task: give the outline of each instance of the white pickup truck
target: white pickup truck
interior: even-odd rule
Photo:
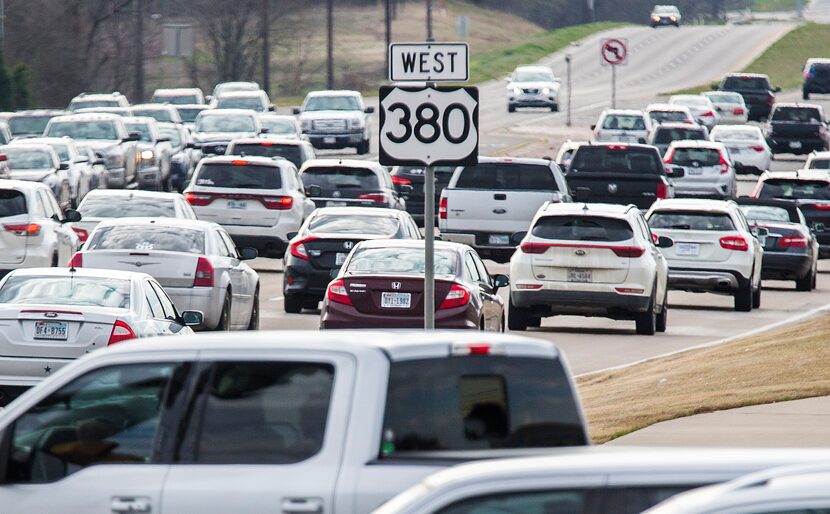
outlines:
[[[9,405],[0,417],[0,510],[17,514],[54,512],[57,504],[62,514],[127,513],[365,514],[439,468],[474,459],[542,452],[544,448],[587,445],[588,438],[581,406],[565,360],[550,342],[500,334],[445,332],[374,332],[328,333],[283,331],[208,335],[126,343],[88,355],[61,369]]]
[[[476,249],[481,256],[501,263],[508,262],[515,249],[529,228],[530,223],[539,208],[546,202],[571,202],[571,196],[563,174],[557,164],[547,159],[480,157],[477,165],[457,168],[442,194],[439,204],[439,228],[442,239],[466,244]]]

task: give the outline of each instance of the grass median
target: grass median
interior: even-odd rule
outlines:
[[[578,378],[578,384],[594,442],[603,443],[656,423],[687,416],[753,405],[830,395],[830,347],[827,343],[827,335],[830,331],[830,314],[825,314],[765,334],[713,347],[689,351],[614,371],[592,374]]]

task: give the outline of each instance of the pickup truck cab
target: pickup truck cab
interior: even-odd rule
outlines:
[[[333,91],[315,91],[308,93],[302,107],[293,109],[293,113],[298,116],[303,131],[316,149],[354,147],[359,155],[368,153],[372,134],[372,115],[375,107],[365,106],[362,96],[358,91],[335,90]]]
[[[730,91],[740,93],[748,109],[748,121],[761,121],[768,117],[775,101],[775,93],[780,91],[781,87],[774,87],[770,85],[769,76],[762,74],[738,73],[726,75],[715,89],[722,91]]]
[[[56,504],[65,513],[107,512],[293,514],[364,514],[434,471],[460,461],[512,453],[509,449],[587,445],[587,432],[576,390],[563,357],[550,342],[505,335],[449,332],[382,332],[320,333],[280,331],[158,339],[118,345],[88,355],[64,367],[11,403],[0,418],[0,505],[14,514],[53,512]]]
[[[657,199],[674,198],[674,187],[666,172],[658,150],[654,146],[634,144],[593,144],[580,146],[575,153],[569,169],[568,183],[574,195],[574,201],[600,203],[633,204],[642,209],[647,209]]]
[[[463,243],[475,248],[482,257],[503,263],[509,261],[517,245],[521,241],[538,209],[547,202],[571,202],[571,197],[562,172],[554,162],[542,159],[480,157],[477,165],[457,168],[441,196],[439,204],[439,229],[443,240]]]
[[[808,154],[813,151],[824,151],[828,149],[828,136],[827,124],[822,107],[816,104],[794,103],[780,103],[775,105],[770,114],[770,118],[765,127],[765,135],[769,146],[774,153]]]

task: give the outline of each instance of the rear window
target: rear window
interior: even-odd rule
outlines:
[[[539,219],[531,231],[532,236],[548,239],[576,241],[594,241],[611,242],[627,240],[633,238],[633,231],[627,220],[595,216],[548,216]]]
[[[227,154],[254,156],[274,157],[276,156],[283,157],[291,162],[298,168],[303,164],[302,151],[300,145],[282,144],[278,144],[267,142],[262,143],[250,144],[249,143],[241,144],[235,144],[227,150]]]
[[[660,122],[679,122],[686,121],[690,119],[688,115],[684,112],[680,111],[664,111],[657,110],[648,112],[651,119]]]
[[[84,218],[111,218],[134,217],[176,217],[174,201],[149,198],[126,196],[89,195],[85,197],[78,209]]]
[[[383,427],[381,457],[393,456],[398,453],[437,450],[462,450],[583,445],[587,442],[568,377],[558,360],[520,357],[477,356],[399,361],[391,364]]]
[[[830,169],[830,159],[812,159],[810,163],[809,169]]]
[[[606,116],[603,121],[601,128],[609,130],[645,130],[646,128],[643,116],[639,115],[620,115],[612,114]]]
[[[688,230],[713,231],[731,231],[736,229],[729,215],[724,213],[716,213],[693,211],[655,211],[648,220],[650,226],[655,229]]]
[[[730,76],[725,78],[722,85],[722,89],[749,90],[770,90],[771,88],[768,79],[765,77],[737,76]]]
[[[772,121],[807,123],[820,123],[822,118],[819,110],[815,108],[799,107],[780,107],[775,109],[772,115]]]
[[[34,304],[57,305],[92,306],[119,308],[129,308],[130,300],[130,280],[97,277],[59,276],[19,276],[9,278],[0,290],[0,303],[21,304],[29,303]]]
[[[706,140],[705,131],[700,129],[663,128],[658,127],[656,130],[653,142],[656,144],[667,144],[677,140]]]
[[[216,108],[223,109],[250,109],[259,112],[265,111],[265,107],[261,98],[252,97],[250,98],[228,97],[224,98],[219,98],[217,101]]]
[[[396,218],[377,216],[351,215],[341,215],[318,215],[314,217],[310,223],[308,228],[310,232],[320,233],[343,234],[366,234],[392,236],[396,234],[399,228],[399,223]]]
[[[348,264],[347,272],[351,273],[362,274],[366,273],[377,274],[391,273],[396,274],[425,274],[424,248],[410,247],[405,248],[397,247],[388,248],[363,248],[356,251]],[[457,258],[455,253],[451,251],[436,249],[434,259],[434,274],[449,275],[455,275],[457,267]]]
[[[0,189],[0,217],[5,217],[21,215],[27,213],[27,209],[25,195],[21,192],[16,190]]]
[[[720,127],[716,127],[713,131],[712,136],[713,140],[718,141],[726,140],[745,141],[759,141],[763,137],[760,130],[751,130],[731,129]]]
[[[550,167],[546,165],[511,163],[484,163],[471,167],[467,167],[462,170],[455,187],[463,189],[510,190],[528,190],[559,191],[554,174]]]
[[[714,166],[719,164],[721,159],[720,153],[718,150],[707,148],[690,148],[676,147],[672,155],[671,164],[682,166],[696,165],[701,166]]]
[[[153,103],[167,103],[175,105],[188,104],[193,104],[198,103],[199,98],[195,95],[155,95],[151,98]]]
[[[734,93],[730,94],[726,93],[714,93],[707,93],[705,96],[709,98],[713,103],[740,104],[743,104],[742,97],[739,95]]]
[[[206,109],[204,108],[188,108],[176,107],[180,117],[184,123],[193,123],[200,112]]]
[[[85,245],[85,250],[125,250],[148,251],[165,251],[182,252],[194,254],[205,254],[205,232],[179,227],[136,225],[137,226],[119,225],[96,230],[90,241]]]
[[[762,187],[758,196],[761,198],[774,198],[794,200],[805,199],[826,200],[830,200],[830,185],[827,181],[817,180],[814,181],[806,180],[771,179],[763,182]]]
[[[54,163],[51,156],[47,151],[36,149],[27,149],[24,147],[5,147],[2,152],[7,156],[9,168],[15,170],[44,169],[53,167]]]
[[[171,122],[172,120],[171,114],[167,110],[159,109],[149,109],[147,110],[137,109],[133,108],[133,116],[144,116],[153,118],[158,121],[165,122]]]
[[[247,164],[205,163],[198,172],[195,182],[197,186],[224,188],[259,189],[275,190],[282,188],[280,169],[276,167]]]
[[[21,134],[42,134],[49,120],[55,116],[49,115],[43,116],[23,116],[11,117],[8,121],[11,133],[15,136]]]
[[[655,148],[628,147],[624,145],[610,146],[585,145],[578,148],[570,167],[571,172],[610,172],[663,173],[663,166],[659,154]]]
[[[342,189],[380,189],[380,182],[374,171],[370,169],[350,167],[314,167],[305,169],[301,177],[305,187],[316,185],[325,190]]]

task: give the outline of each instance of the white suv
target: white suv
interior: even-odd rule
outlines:
[[[726,148],[722,143],[707,141],[697,141],[681,140],[671,142],[665,156],[664,161],[675,186],[675,197],[702,197],[724,199],[734,198],[737,194],[737,178],[734,166]]]
[[[593,204],[546,204],[537,213],[531,224],[531,228],[510,262],[511,285],[508,320],[510,330],[524,330],[529,326],[539,327],[542,317],[557,315],[599,316],[622,320],[635,320],[637,334],[652,335],[666,330],[668,265],[657,246],[668,247],[672,245],[671,239],[654,237],[638,208],[633,205]]]
[[[279,258],[284,255],[289,238],[288,234],[297,232],[305,219],[314,208],[313,202],[307,198],[296,168],[291,162],[283,158],[272,158],[248,156],[219,156],[202,159],[195,171],[191,182],[184,192],[185,199],[190,203],[199,219],[216,222],[224,226],[238,247],[255,247],[261,256]]]
[[[607,109],[601,113],[596,125],[590,126],[594,133],[593,142],[606,142],[645,143],[654,125],[650,117],[640,110],[627,110]]]
[[[765,239],[768,230],[762,228],[756,229],[757,237],[752,232],[744,215],[736,203],[728,201],[687,199],[671,199],[655,202],[645,216],[654,234],[674,239],[674,245],[662,250],[669,264],[669,288],[681,290],[725,294],[734,296],[734,307],[736,311],[747,311],[760,307],[761,295],[761,268],[763,253],[763,243],[757,239]]]

